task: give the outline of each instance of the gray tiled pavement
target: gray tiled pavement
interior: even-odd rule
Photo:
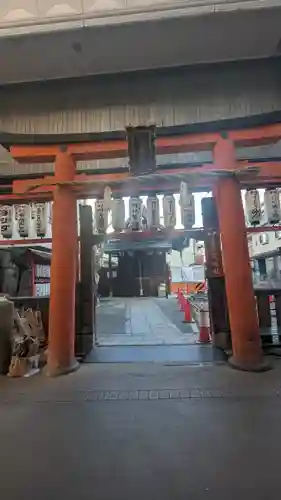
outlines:
[[[198,329],[195,324],[185,325],[184,329],[178,327],[175,323],[173,317],[169,314],[165,314],[165,304],[167,304],[168,313],[173,309],[179,314],[175,298],[164,299],[140,298],[114,298],[110,299],[102,299],[97,309],[97,344],[101,346],[136,346],[173,345],[196,344]],[[164,305],[162,301],[166,301]],[[183,312],[181,316],[183,320]]]
[[[110,500],[114,499],[155,500],[204,500],[209,498],[219,500],[265,500],[277,500],[280,496],[280,476],[281,363],[276,361],[274,370],[260,374],[245,373],[232,370],[226,365],[218,365],[169,367],[158,364],[98,364],[84,365],[77,373],[57,379],[47,379],[40,376],[29,379],[12,380],[0,378],[0,479],[2,499],[25,500],[29,498],[80,500]]]

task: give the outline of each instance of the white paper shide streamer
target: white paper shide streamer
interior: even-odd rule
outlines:
[[[264,204],[265,214],[266,218],[270,225],[271,224],[277,224],[280,220],[281,211],[280,210],[280,205],[279,190],[274,188],[267,188],[266,190],[265,188],[264,199]]]
[[[256,189],[249,189],[246,191],[245,198],[245,206],[246,216],[248,221],[251,225],[255,225],[260,224],[262,216],[262,212],[259,191]]]
[[[8,205],[6,205],[0,207],[0,211],[1,229],[1,233],[4,238],[11,238],[13,233],[13,207]]]
[[[174,228],[176,224],[176,216],[175,203],[175,199],[173,195],[165,195],[163,201],[164,222],[165,227],[168,228]]]

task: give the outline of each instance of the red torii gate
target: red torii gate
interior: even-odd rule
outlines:
[[[281,163],[277,162],[260,163],[256,172],[252,174],[248,162],[236,162],[234,147],[256,145],[275,142],[281,137],[281,124],[262,127],[218,133],[186,134],[175,136],[156,138],[156,149],[158,154],[205,150],[209,149],[213,150],[213,164],[188,170],[189,173],[200,173],[213,191],[217,206],[221,236],[222,251],[233,348],[232,364],[240,369],[253,370],[263,369],[265,365],[263,360],[249,258],[245,221],[240,191],[241,185],[239,177],[244,185],[281,185]],[[76,198],[89,195],[89,182],[105,181],[97,176],[85,177],[76,174],[76,161],[85,159],[120,158],[128,156],[127,141],[121,140],[101,141],[60,146],[56,145],[13,145],[10,150],[14,159],[23,163],[55,162],[55,175],[46,178],[13,181],[13,195],[21,199],[32,200],[40,198],[47,199],[53,196],[52,255],[48,363],[48,374],[55,375],[69,372],[77,368],[74,352],[75,320],[75,290],[77,251]],[[125,180],[131,175],[127,172],[123,174],[108,174],[106,182]]]

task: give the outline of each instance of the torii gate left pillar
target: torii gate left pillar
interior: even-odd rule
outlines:
[[[75,332],[75,292],[77,261],[77,208],[76,197],[71,185],[63,184],[63,182],[70,182],[74,180],[76,169],[76,163],[66,150],[61,150],[57,155],[55,165],[55,179],[58,183],[55,189],[53,207],[51,279],[51,285],[49,319],[49,328],[47,374],[51,376],[66,374],[77,369],[78,365],[74,354]]]

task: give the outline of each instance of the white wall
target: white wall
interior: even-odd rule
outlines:
[[[254,258],[260,255],[271,252],[276,251],[281,247],[281,231],[274,231],[270,232],[253,233],[248,236],[250,257]]]
[[[182,260],[179,252],[172,250],[171,254],[167,254],[167,261],[170,267],[172,276],[172,282],[191,281],[203,281],[205,277],[204,265],[194,266],[195,258],[195,254],[197,250],[197,245],[194,240],[191,240],[189,248],[184,249],[182,253]],[[188,278],[188,276],[193,276],[193,278]],[[194,271],[190,272],[192,268]]]
[[[42,32],[44,25],[44,32],[77,28],[83,29],[92,25],[106,25],[112,22],[110,18],[114,18],[114,24],[128,21],[128,15],[130,21],[157,19],[169,16],[183,15],[199,16],[203,14],[213,15],[222,9],[224,12],[233,11],[233,3],[237,7],[234,1],[225,0],[210,2],[203,2],[199,0],[187,0],[180,2],[168,0],[85,0],[1,0],[0,7],[0,27],[3,32],[2,36]],[[256,9],[272,7],[272,1],[265,0],[261,2],[241,2],[247,5],[238,7],[248,10],[248,4],[250,4],[249,9]],[[181,9],[177,9],[180,5]]]
[[[182,259],[180,252],[173,250],[172,249],[171,254],[167,255],[167,261],[171,267],[177,267],[181,268],[183,266],[188,266],[194,263],[194,253],[192,243],[189,248],[184,249],[182,253]]]

